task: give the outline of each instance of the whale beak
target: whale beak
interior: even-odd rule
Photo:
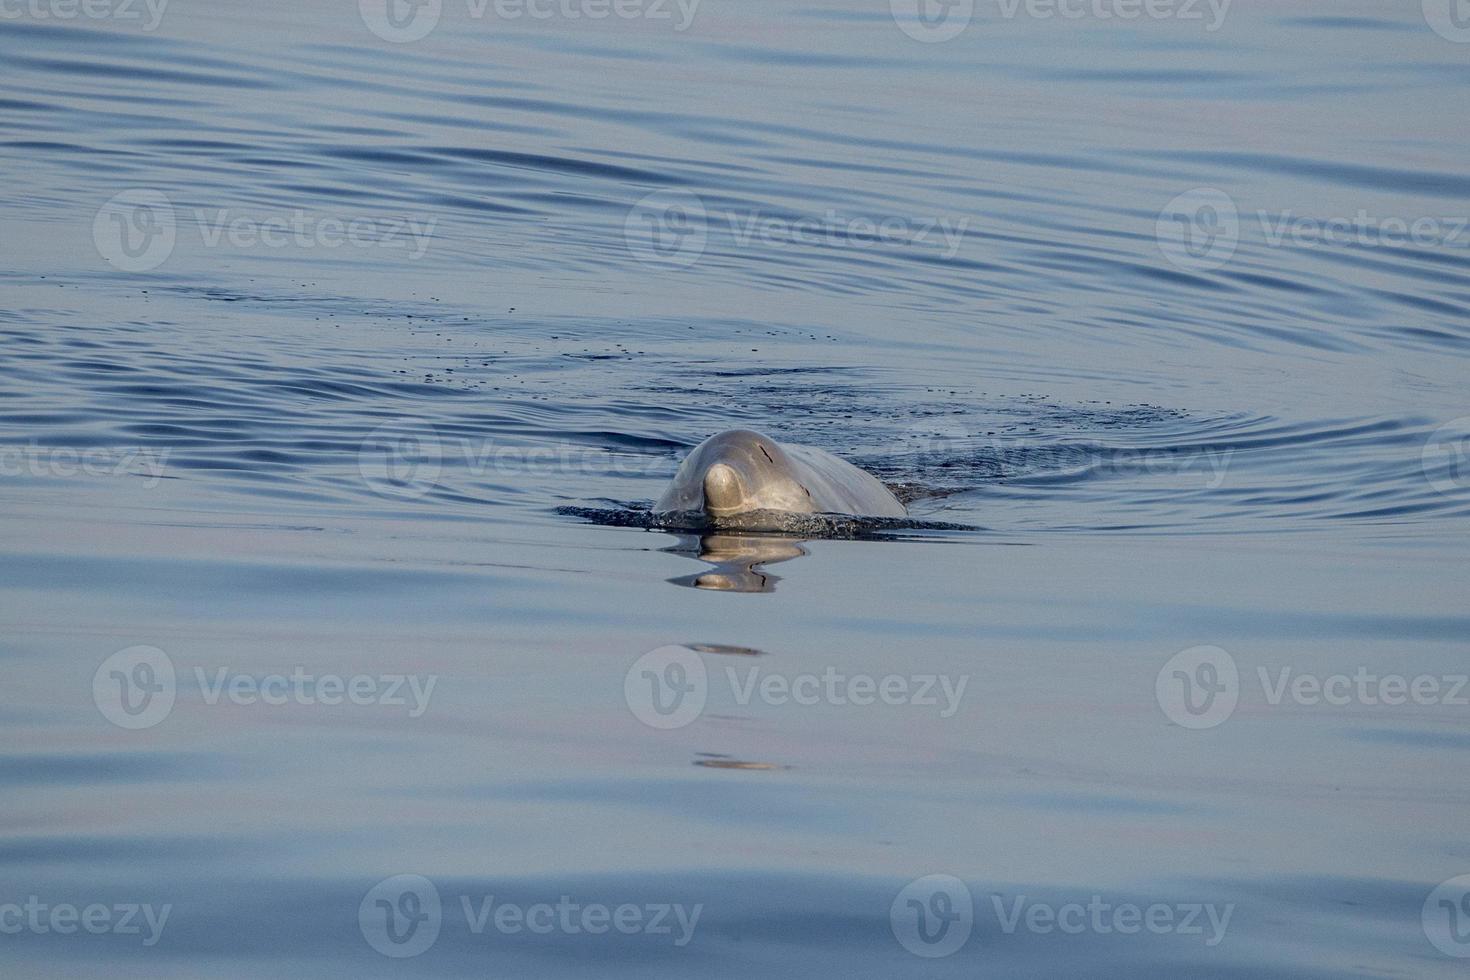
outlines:
[[[738,475],[733,468],[723,463],[715,463],[706,471],[703,482],[705,511],[714,516],[724,516],[736,513],[743,509],[745,493]]]

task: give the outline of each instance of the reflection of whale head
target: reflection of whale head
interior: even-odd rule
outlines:
[[[783,445],[766,436],[749,430],[730,430],[710,437],[690,452],[677,471],[673,481],[654,507],[655,514],[701,514],[712,523],[739,521],[748,530],[774,524],[749,519],[756,514],[840,514],[879,517],[904,517],[907,510],[880,481],[857,467],[822,450],[798,445]]]
[[[780,578],[764,569],[764,565],[788,560],[806,555],[807,551],[798,539],[742,534],[709,534],[698,538],[682,537],[679,544],[668,550],[680,553],[695,553],[700,560],[710,563],[713,567],[707,571],[668,580],[674,584],[708,590],[742,592],[772,592]]]

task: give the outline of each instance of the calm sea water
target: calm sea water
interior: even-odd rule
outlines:
[[[1470,19],[1437,0],[1132,5],[854,0],[262,3],[29,0],[0,7],[0,162],[0,623],[0,971],[7,977],[774,976],[1462,976],[1470,952],[1466,518],[1470,515]],[[858,460],[910,497],[916,525],[848,540],[674,535],[637,526],[685,449],[737,425]]]

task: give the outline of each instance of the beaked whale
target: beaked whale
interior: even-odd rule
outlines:
[[[777,518],[783,514],[835,514],[899,519],[908,515],[905,507],[882,482],[859,468],[823,450],[794,444],[782,444],[760,433],[736,429],[713,435],[692,450],[679,467],[672,482],[654,506],[654,515],[700,513],[713,523],[736,523],[748,529],[762,529],[763,523],[770,523],[772,529],[780,529],[779,522],[762,522],[761,514]]]

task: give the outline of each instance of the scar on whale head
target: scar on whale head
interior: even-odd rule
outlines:
[[[780,443],[762,434],[747,430],[729,430],[708,438],[689,453],[654,508],[654,515],[701,515],[712,524],[737,524],[748,529],[781,529],[779,516],[797,514],[837,514],[866,517],[905,518],[907,509],[882,482],[856,466],[825,451],[811,447]]]

